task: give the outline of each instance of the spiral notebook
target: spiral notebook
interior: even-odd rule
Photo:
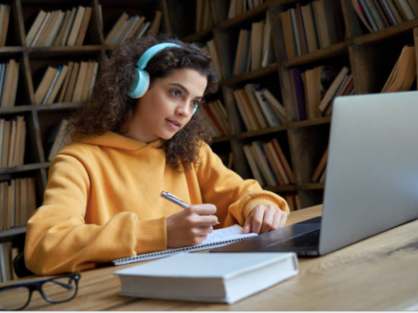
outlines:
[[[113,260],[111,263],[117,266],[138,262],[171,256],[178,253],[183,252],[192,252],[210,249],[224,246],[229,244],[247,239],[258,235],[255,233],[243,234],[243,228],[238,225],[234,225],[229,227],[216,230],[209,234],[206,240],[200,244],[195,246],[191,246],[149,253],[141,254],[135,256]]]

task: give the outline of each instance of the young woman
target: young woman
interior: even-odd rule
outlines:
[[[217,90],[216,73],[210,68],[211,58],[195,45],[168,38],[150,36],[140,39],[132,40],[115,50],[109,60],[102,65],[101,72],[90,99],[73,118],[71,129],[73,143],[63,149],[51,163],[48,183],[42,205],[28,223],[25,250],[26,266],[35,273],[47,275],[89,269],[100,263],[138,254],[201,243],[219,221],[219,227],[226,227],[237,223],[243,226],[245,232],[263,233],[284,226],[289,210],[285,200],[273,193],[264,191],[255,180],[244,180],[223,165],[219,157],[210,150],[202,123],[197,108],[207,95]],[[161,197],[162,191],[170,192],[191,205],[185,210]],[[149,89],[147,83],[147,74],[150,78]]]

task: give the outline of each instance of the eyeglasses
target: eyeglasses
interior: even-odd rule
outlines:
[[[42,279],[19,283],[4,287],[0,287],[0,310],[5,311],[22,310],[28,305],[31,299],[32,293],[35,290],[39,291],[43,298],[50,303],[60,303],[68,301],[72,299],[76,296],[78,289],[78,282],[81,277],[80,273],[76,272],[76,273],[67,274],[54,277],[47,279]]]

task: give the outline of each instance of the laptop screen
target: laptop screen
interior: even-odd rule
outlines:
[[[418,217],[418,91],[339,97],[334,100],[325,188],[323,214],[320,241],[320,254],[324,254],[409,221]]]

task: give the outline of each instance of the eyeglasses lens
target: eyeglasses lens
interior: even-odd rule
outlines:
[[[19,287],[17,288],[13,288],[1,291],[0,294],[0,307],[2,310],[9,311],[18,310],[25,306],[29,299],[30,293],[29,289],[25,287]]]
[[[61,277],[45,282],[42,286],[42,290],[45,296],[52,302],[60,302],[68,300],[75,296],[77,289],[76,282],[73,278],[67,277]]]

